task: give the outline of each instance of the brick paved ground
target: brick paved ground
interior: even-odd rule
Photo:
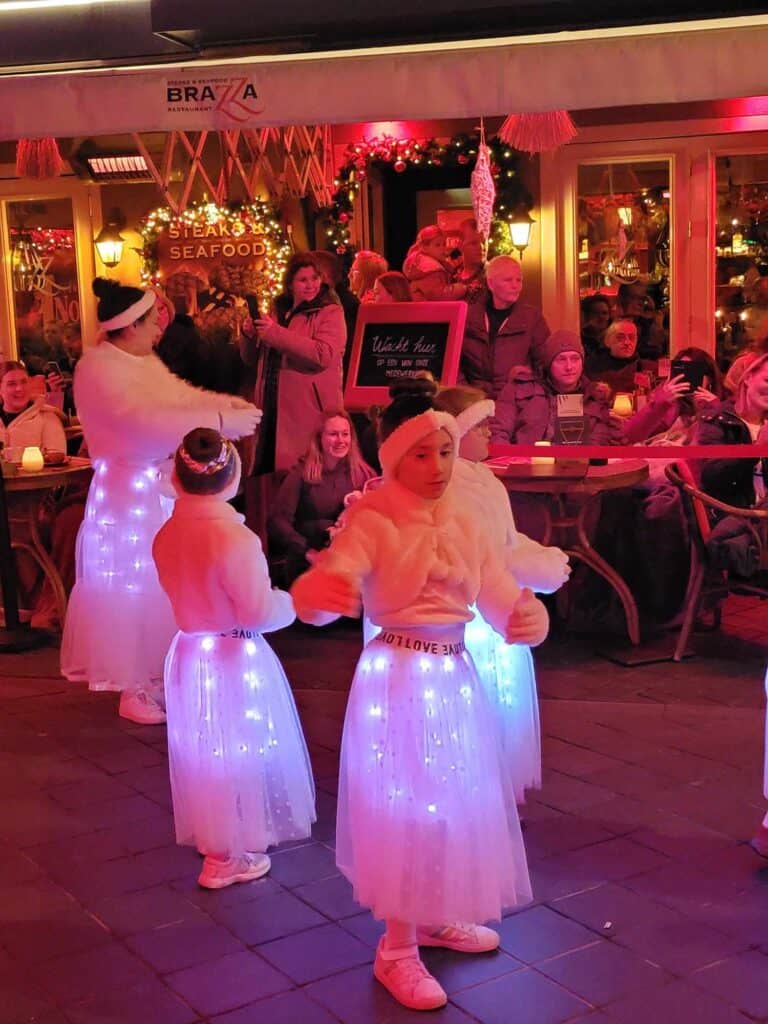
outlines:
[[[398,1008],[371,978],[371,963],[379,926],[351,900],[349,886],[335,871],[333,847],[337,754],[346,687],[359,644],[356,631],[345,625],[326,632],[297,628],[276,640],[297,695],[312,754],[318,789],[319,821],[313,840],[276,852],[268,879],[214,893],[197,888],[198,856],[173,844],[164,728],[133,726],[116,718],[114,696],[89,694],[57,678],[55,650],[0,659],[0,1024],[191,1024],[204,1021],[219,1024],[392,1024],[421,1017]],[[667,1024],[734,1024],[768,1019],[768,866],[745,843],[762,815],[763,691],[768,615],[747,599],[731,600],[722,635],[696,636],[697,658],[689,662],[624,669],[594,657],[588,646],[552,641],[539,653],[546,785],[528,805],[526,839],[537,903],[503,920],[501,951],[478,958],[432,950],[424,956],[450,994],[450,1005],[436,1017],[444,1024],[479,1021],[495,1024]]]

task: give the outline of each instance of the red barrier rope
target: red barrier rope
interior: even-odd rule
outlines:
[[[572,445],[553,444],[545,446],[501,444],[490,444],[491,460],[506,457],[522,458],[543,457],[570,460],[607,459],[659,460],[724,459],[743,459],[768,458],[768,443],[747,445],[678,446],[674,445],[644,446],[640,445],[612,446]]]

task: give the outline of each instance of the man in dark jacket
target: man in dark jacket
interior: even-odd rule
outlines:
[[[510,256],[499,256],[489,262],[486,268],[487,290],[479,295],[477,300],[469,304],[460,363],[460,376],[464,382],[481,389],[493,400],[498,396],[507,381],[513,366],[538,364],[540,350],[550,333],[547,323],[537,308],[519,300],[522,284],[522,270],[519,262]]]

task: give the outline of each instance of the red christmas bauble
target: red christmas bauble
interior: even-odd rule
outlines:
[[[338,220],[342,223],[347,223],[349,220],[349,216],[347,213],[341,212],[343,213],[339,214]]]
[[[459,154],[457,157],[457,162],[460,164],[467,164],[469,161],[469,157],[463,154]]]
[[[394,169],[397,173],[401,173],[405,171],[407,166],[404,160],[396,160],[394,163]]]

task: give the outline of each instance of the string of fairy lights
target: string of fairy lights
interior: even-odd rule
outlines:
[[[270,300],[281,294],[285,268],[293,251],[280,220],[278,211],[269,203],[261,200],[245,203],[219,204],[206,200],[190,205],[178,214],[167,206],[159,207],[149,212],[142,221],[139,229],[143,239],[142,260],[142,280],[145,285],[161,283],[164,275],[160,262],[159,241],[162,235],[177,236],[182,244],[181,249],[190,248],[194,251],[204,248],[203,241],[208,238],[208,249],[212,250],[208,229],[212,237],[233,240],[219,245],[215,254],[223,262],[232,257],[242,259],[247,255],[245,239],[254,238],[258,240],[258,282],[254,290],[259,300],[267,307]],[[189,259],[193,261],[197,257],[190,254]]]

